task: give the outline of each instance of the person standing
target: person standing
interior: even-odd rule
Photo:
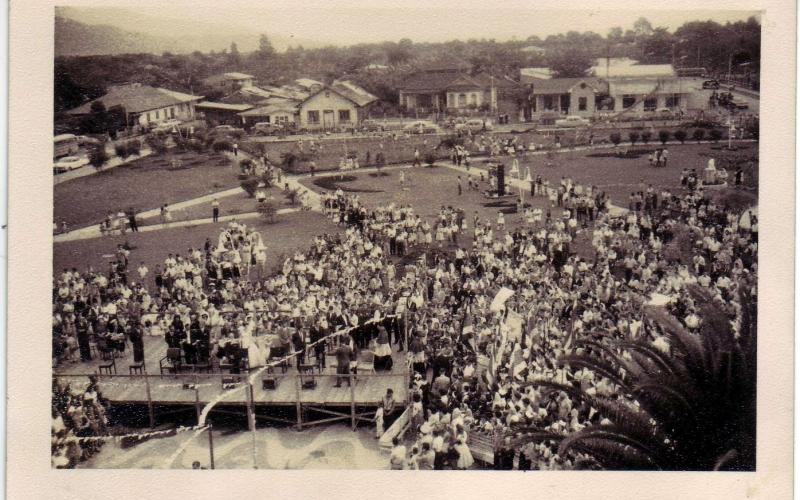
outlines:
[[[462,194],[462,180],[460,176],[460,174],[457,178],[457,184],[458,192],[458,196],[461,196]]]
[[[414,160],[412,166],[421,166],[420,156],[420,152],[418,148],[415,148],[414,155]]]
[[[238,143],[236,143],[234,142],[232,146],[234,155],[236,157],[238,157]]]
[[[145,278],[149,272],[149,271],[144,262],[145,261],[141,261],[139,266],[137,270],[137,272],[139,276],[139,280],[144,286],[144,282]]]
[[[83,315],[78,315],[77,319],[75,322],[75,327],[78,345],[79,348],[81,361],[90,361],[92,358],[90,345],[89,341],[91,325],[89,323]]]
[[[129,337],[133,347],[133,354],[134,362],[138,364],[140,363],[144,363],[144,354],[143,337],[142,332],[138,324],[132,324],[129,334]]]
[[[130,207],[128,214],[129,225],[132,232],[138,232],[138,226],[136,218],[136,214],[134,208]]]
[[[344,377],[347,381],[349,387],[351,383],[349,378],[350,368],[350,363],[353,359],[353,351],[347,343],[341,343],[336,351],[337,369],[337,377],[335,387],[341,387],[341,382]]]
[[[214,223],[218,222],[219,214],[219,206],[220,206],[219,202],[217,198],[214,198],[212,202],[212,218]]]

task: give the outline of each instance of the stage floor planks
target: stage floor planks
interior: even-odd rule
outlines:
[[[233,388],[223,389],[222,380],[228,374],[221,374],[217,368],[213,374],[166,374],[160,377],[159,360],[166,355],[166,344],[162,337],[146,337],[144,341],[146,370],[149,375],[147,382],[143,376],[129,376],[129,367],[133,362],[130,344],[115,362],[118,376],[97,375],[100,388],[104,397],[115,403],[148,404],[147,383],[150,387],[150,401],[157,405],[168,405],[205,404],[216,399],[222,392],[227,395],[217,404],[222,405],[247,405],[247,391],[238,384]],[[339,388],[335,387],[337,377],[331,367],[319,374],[315,369],[313,377],[317,382],[314,389],[300,389],[300,379],[307,379],[309,375],[300,375],[293,364],[285,374],[277,367],[271,375],[277,380],[276,390],[263,389],[261,380],[268,375],[265,371],[253,382],[253,397],[255,406],[296,406],[298,398],[303,406],[350,406],[352,401],[358,406],[377,406],[388,388],[392,388],[396,399],[401,404],[406,401],[408,373],[404,352],[393,352],[394,369],[389,372],[382,371],[375,374],[359,374],[356,378],[352,392],[345,379]],[[96,374],[101,361],[95,358],[88,362],[64,363],[53,371],[56,377],[60,380],[82,385],[88,382],[86,375]],[[185,388],[184,384],[196,385],[196,389],[192,386]]]

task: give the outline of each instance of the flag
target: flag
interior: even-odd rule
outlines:
[[[495,312],[499,312],[502,308],[505,303],[514,293],[514,291],[506,287],[502,287],[497,293],[495,297],[490,305],[490,311]]]

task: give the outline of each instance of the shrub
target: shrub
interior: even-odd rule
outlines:
[[[231,134],[229,135],[235,139],[240,140],[243,136],[243,131],[239,130],[235,130],[230,133]]]
[[[259,181],[256,179],[248,179],[240,183],[241,188],[247,193],[250,198],[254,197],[258,187]]]
[[[683,144],[685,141],[687,137],[687,133],[684,129],[679,129],[674,132],[674,137]]]
[[[248,158],[245,158],[241,160],[239,164],[240,168],[243,172],[248,169],[250,168],[254,168],[255,167],[255,163],[252,159]]]
[[[265,218],[268,223],[275,223],[275,216],[277,212],[277,208],[275,203],[270,201],[266,201],[259,204],[258,208],[258,212]]]
[[[643,131],[641,134],[641,138],[643,143],[646,144],[648,143],[652,136],[652,134],[649,130],[647,131]]]
[[[721,139],[723,134],[722,134],[721,130],[717,129],[712,129],[709,134],[711,139],[715,142],[717,142]]]
[[[232,146],[231,142],[223,139],[224,140],[218,140],[213,143],[212,148],[214,152],[219,153],[227,151],[232,151]]]
[[[187,142],[187,146],[190,151],[199,153],[204,151],[208,147],[202,140],[196,139],[191,139]]]
[[[105,162],[109,159],[108,155],[106,151],[105,144],[100,144],[93,147],[89,150],[88,155],[89,163],[96,168],[100,169]]]
[[[699,128],[695,129],[692,135],[692,138],[698,142],[699,142],[703,140],[705,136],[705,132],[703,129]]]
[[[288,189],[284,191],[284,193],[291,206],[296,205],[297,202],[299,197],[299,193],[297,189]]]
[[[665,130],[660,130],[658,134],[659,140],[664,146],[669,139],[671,135],[669,131]]]
[[[153,151],[159,154],[164,154],[167,149],[165,141],[157,135],[149,135],[146,140],[147,143]]]
[[[434,163],[435,163],[436,159],[435,155],[431,152],[430,152],[425,155],[424,160],[426,164],[430,167],[433,167]]]
[[[140,155],[142,145],[140,141],[136,139],[126,142],[127,152],[128,156],[136,155]]]
[[[632,131],[628,134],[628,137],[632,145],[636,143],[639,139],[640,138],[640,134],[638,132]]]
[[[114,147],[115,155],[120,158],[123,159],[129,156],[127,146],[123,143],[118,143],[114,145]]]
[[[617,132],[615,132],[610,134],[610,140],[616,147],[621,141],[621,134]]]

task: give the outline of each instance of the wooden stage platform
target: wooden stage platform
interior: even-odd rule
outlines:
[[[394,369],[390,371],[360,372],[353,377],[352,388],[344,378],[340,387],[336,387],[338,377],[330,367],[319,373],[316,369],[309,373],[298,373],[294,363],[284,372],[276,366],[271,373],[264,371],[253,380],[251,394],[248,386],[249,372],[236,375],[220,371],[215,361],[212,373],[201,373],[160,374],[159,360],[165,356],[167,346],[162,337],[147,337],[145,341],[145,374],[131,374],[129,368],[133,362],[131,349],[127,348],[115,361],[116,374],[97,374],[101,360],[67,362],[54,369],[54,379],[80,387],[86,386],[90,375],[96,376],[102,394],[113,404],[147,405],[150,412],[151,427],[155,422],[154,407],[173,406],[195,408],[198,413],[210,402],[220,400],[215,407],[241,406],[248,411],[271,407],[291,407],[295,409],[296,419],[284,422],[299,426],[320,423],[326,420],[351,419],[355,427],[356,420],[365,420],[381,402],[388,388],[392,389],[398,406],[407,405],[409,376],[404,353],[393,352]],[[324,414],[333,414],[335,418],[303,422],[303,415],[308,415],[308,409]],[[263,379],[274,377],[274,389],[263,384]],[[311,380],[315,382],[314,387],[306,388],[303,384]],[[336,361],[333,357],[328,357],[329,365]],[[257,372],[258,368],[252,368],[251,373]]]

